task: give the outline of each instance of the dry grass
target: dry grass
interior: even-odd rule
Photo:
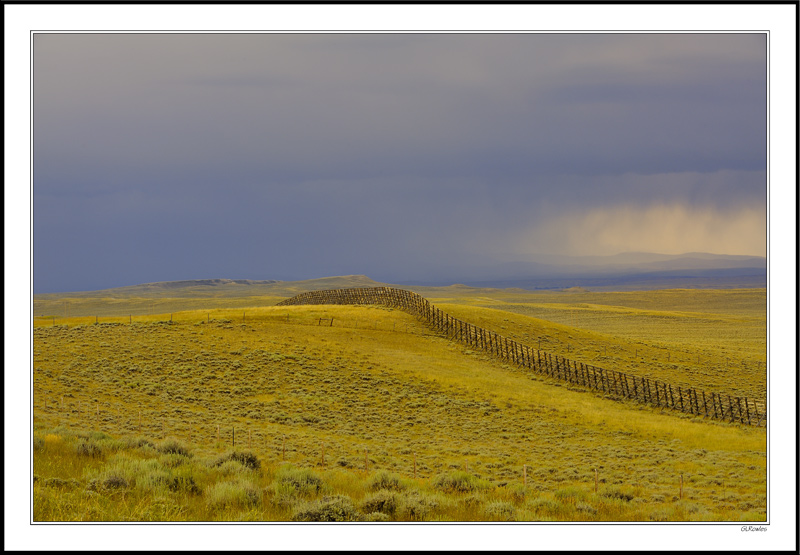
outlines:
[[[623,402],[611,401],[514,368],[437,336],[406,313],[377,307],[249,307],[242,309],[203,309],[157,315],[95,323],[93,317],[74,318],[54,327],[45,318],[34,323],[34,519],[39,520],[277,520],[328,518],[379,520],[670,520],[761,521],[766,515],[766,431],[688,417]],[[683,340],[670,335],[677,322],[698,320],[661,299],[653,310],[667,315],[649,342],[635,338],[636,330],[612,333],[587,320],[575,328],[521,313],[519,297],[507,311],[498,309],[509,297],[496,299],[431,299],[449,313],[534,346],[541,336],[551,348],[576,345],[571,357],[602,366],[639,364],[637,374],[711,384],[724,379],[722,390],[743,389],[741,369],[704,374],[687,363],[674,369],[655,356],[666,344],[674,354]],[[732,351],[739,342],[758,343],[746,325],[740,337],[716,334],[720,323],[716,319],[691,348]],[[702,311],[735,321],[756,318],[739,295],[729,306],[723,291],[716,297],[719,311],[708,300]],[[320,487],[293,487],[281,476],[310,471]],[[253,469],[234,456],[215,464],[232,450],[250,452],[260,463]],[[466,474],[484,486],[463,492],[441,484],[470,482]],[[613,343],[625,346],[604,362],[597,357]],[[642,349],[641,360],[624,355],[633,344]],[[680,475],[684,475],[684,498],[678,500]],[[527,486],[522,485],[522,465],[527,465]],[[320,319],[333,317],[334,325],[320,325]],[[594,468],[601,481],[594,493]],[[374,483],[398,484],[375,489]]]

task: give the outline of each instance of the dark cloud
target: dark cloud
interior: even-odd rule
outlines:
[[[34,41],[34,252],[36,291],[94,288],[165,279],[204,277],[294,278],[359,272],[389,280],[393,274],[422,279],[441,268],[488,256],[474,246],[530,229],[529,221],[596,205],[672,203],[702,204],[704,211],[765,204],[765,40],[757,35],[425,35],[268,35],[36,34]]]

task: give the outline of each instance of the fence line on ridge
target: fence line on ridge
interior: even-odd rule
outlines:
[[[506,361],[560,381],[602,392],[611,397],[631,400],[653,406],[666,408],[706,418],[758,426],[766,425],[766,401],[739,397],[672,385],[665,382],[594,366],[522,344],[517,341],[456,318],[444,312],[417,293],[392,287],[372,287],[323,290],[306,292],[280,302],[277,306],[324,304],[329,305],[382,305],[402,310],[420,318],[435,330],[456,341],[485,352]]]

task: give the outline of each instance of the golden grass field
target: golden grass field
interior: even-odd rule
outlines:
[[[398,310],[371,306],[273,306],[299,290],[285,285],[248,294],[189,294],[112,297],[112,292],[34,298],[33,518],[37,521],[287,521],[291,520],[450,521],[762,521],[766,519],[766,429],[701,419],[609,398],[515,368],[435,334],[413,317]],[[455,288],[412,288],[449,314],[533,346],[602,367],[742,396],[766,398],[766,290],[688,290],[606,293]],[[341,280],[304,286],[341,287]]]

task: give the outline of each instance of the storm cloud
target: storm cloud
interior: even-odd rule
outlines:
[[[536,258],[536,253],[643,250],[674,253],[701,250],[720,253],[766,255],[766,38],[759,34],[187,34],[36,34],[34,38],[34,292],[84,290],[162,280],[206,278],[298,279],[360,273],[389,282],[443,275],[447,268]],[[631,242],[629,229],[639,229],[639,240]],[[583,233],[556,233],[560,225]]]

